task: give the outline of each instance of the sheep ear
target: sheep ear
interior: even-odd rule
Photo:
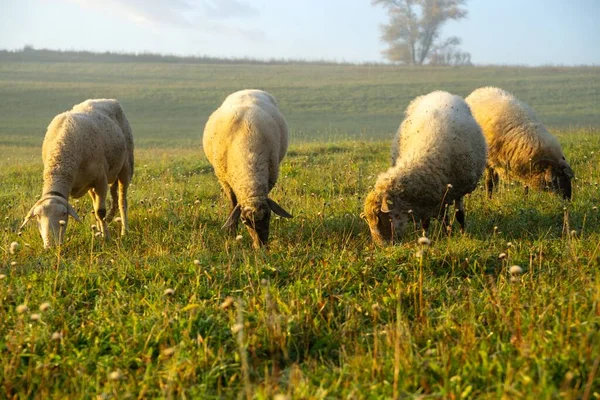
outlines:
[[[22,224],[19,228],[19,232],[29,221],[29,220],[35,216],[35,209],[37,205],[36,203],[30,210],[26,216],[23,223]]]
[[[237,223],[240,217],[241,213],[241,209],[240,204],[237,204],[232,211],[229,216],[225,223],[222,227],[222,229],[225,229],[230,227]]]
[[[80,218],[73,207],[68,203],[67,204],[67,209],[68,215],[69,215],[74,218],[77,222],[81,222],[81,220]]]
[[[282,217],[287,218],[292,218],[294,217],[290,214],[280,206],[273,200],[267,197],[267,201],[272,211],[276,214]]]
[[[389,198],[388,196],[384,196],[382,200],[381,207],[381,212],[385,213],[389,213],[391,211],[390,206],[394,204],[393,203]]]

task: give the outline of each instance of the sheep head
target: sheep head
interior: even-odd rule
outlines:
[[[34,217],[38,224],[38,228],[44,244],[44,248],[49,248],[56,244],[60,244],[65,234],[68,222],[68,215],[72,216],[76,221],[81,222],[79,217],[73,207],[69,204],[67,200],[62,197],[54,195],[45,196],[36,202],[29,212],[20,228],[21,229]]]
[[[269,227],[271,215],[271,211],[280,216],[286,218],[292,218],[292,215],[285,210],[273,200],[269,198],[262,199],[254,199],[243,205],[238,203],[231,213],[223,227],[226,228],[236,224],[239,219],[246,227],[253,241],[253,247],[258,248],[268,244],[269,232]]]
[[[553,192],[563,196],[564,199],[571,199],[572,193],[572,186],[571,181],[574,177],[574,174],[570,166],[563,155],[560,160],[557,162],[553,160],[543,159],[536,163],[539,169],[543,170],[543,176],[542,181],[543,187],[547,188]]]
[[[364,211],[361,215],[366,221],[369,227],[374,242],[379,245],[384,245],[392,241],[394,238],[402,235],[409,221],[409,214],[405,210],[403,211],[400,202],[394,202],[388,193],[373,190],[367,197],[365,203]]]

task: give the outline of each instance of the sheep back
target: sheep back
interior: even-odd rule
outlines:
[[[231,187],[241,202],[250,197],[265,197],[276,183],[279,171],[279,165],[287,152],[288,142],[288,129],[285,119],[278,109],[275,99],[268,93],[258,90],[244,90],[229,95],[218,109],[210,116],[205,128],[203,138],[203,147],[207,158],[213,166],[218,179]]]
[[[42,157],[44,164],[44,181],[71,181],[72,195],[77,198],[86,193],[93,178],[102,174],[106,174],[108,184],[114,182],[125,164],[129,164],[131,173],[133,173],[133,138],[130,126],[118,101],[110,99],[97,99],[86,101],[73,107],[72,110],[57,115],[49,125],[44,140],[42,148]]]
[[[488,164],[504,178],[512,177],[528,185],[539,186],[543,179],[543,164],[540,170],[536,170],[535,164],[541,160],[548,160],[557,165],[572,177],[572,172],[564,157],[559,141],[552,135],[538,119],[531,108],[508,92],[496,87],[483,87],[472,92],[466,99],[475,118],[481,127],[489,148]]]

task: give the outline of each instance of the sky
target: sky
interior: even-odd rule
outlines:
[[[385,45],[380,39],[380,25],[388,20],[383,7],[371,5],[371,0],[83,0],[0,0],[0,49],[20,49],[25,45],[51,49],[157,53],[183,55],[205,55],[217,57],[246,57],[264,59],[274,58],[360,62],[382,62]],[[443,36],[455,35],[462,39],[461,50],[470,52],[474,64],[563,65],[600,64],[600,0],[467,0],[468,18],[458,21],[450,21],[443,28]]]

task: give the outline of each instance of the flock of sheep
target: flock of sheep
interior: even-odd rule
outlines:
[[[539,122],[531,108],[504,90],[492,87],[476,89],[465,99],[439,90],[416,98],[410,103],[392,145],[392,166],[378,177],[374,190],[367,196],[362,217],[367,221],[373,240],[380,245],[402,236],[414,220],[419,222],[426,233],[431,218],[441,218],[446,227],[450,229],[447,207],[454,204],[456,218],[462,231],[465,227],[464,196],[475,189],[486,170],[486,191],[490,197],[499,177],[516,179],[529,187],[551,190],[570,200],[573,172],[565,158],[558,140]],[[119,209],[123,236],[127,230],[127,189],[134,172],[133,141],[131,129],[118,100],[96,99],[86,101],[55,117],[48,127],[42,149],[44,167],[42,196],[29,211],[21,228],[31,219],[36,218],[45,249],[61,241],[66,230],[69,215],[79,222],[79,217],[68,201],[69,196],[77,198],[88,192],[93,201],[95,215],[100,231],[106,239],[109,235],[107,225]],[[256,249],[268,242],[271,211],[282,217],[291,218],[291,214],[268,196],[278,178],[279,166],[288,148],[288,128],[273,96],[261,90],[243,90],[231,94],[209,118],[203,134],[203,148],[230,203],[230,213],[223,227],[235,233],[239,220],[246,226]],[[113,205],[107,213],[106,203],[109,187]]]

